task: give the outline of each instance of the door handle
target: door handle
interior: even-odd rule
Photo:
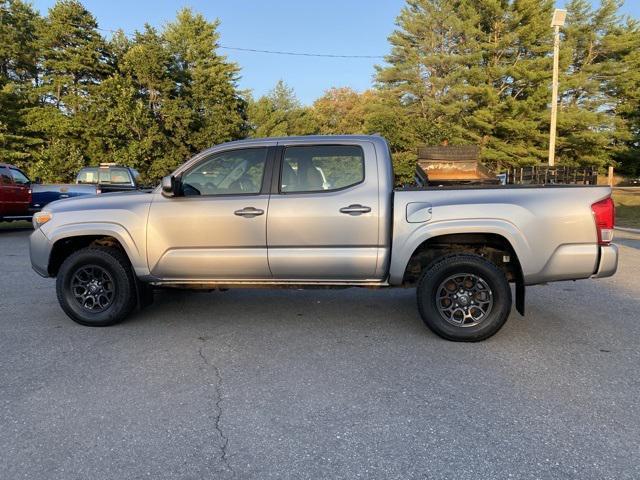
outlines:
[[[346,207],[344,207],[339,210],[341,213],[348,214],[352,216],[355,216],[360,215],[364,213],[369,213],[372,209],[369,207],[358,204],[353,204]]]
[[[247,218],[253,218],[260,215],[264,214],[264,210],[255,208],[253,207],[245,207],[245,208],[238,210],[237,209],[234,213],[235,215],[240,216]]]

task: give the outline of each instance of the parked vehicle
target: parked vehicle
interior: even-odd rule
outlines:
[[[513,301],[509,282],[514,283],[516,309],[524,315],[525,286],[548,282],[612,276],[617,268],[618,250],[612,242],[614,213],[610,187],[586,186],[497,186],[394,189],[392,164],[387,143],[380,136],[313,136],[231,142],[204,151],[180,167],[152,193],[135,192],[55,202],[34,217],[35,230],[29,243],[33,268],[43,276],[56,277],[57,296],[64,311],[79,324],[99,326],[112,325],[124,319],[137,306],[148,302],[151,287],[218,288],[255,286],[326,287],[416,287],[419,311],[426,325],[441,337],[458,341],[479,341],[494,335],[506,321]]]
[[[96,167],[85,167],[80,170],[76,178],[76,184],[81,185],[99,185],[102,193],[135,190],[143,187],[137,182],[140,176],[137,170],[130,167],[122,166],[112,163],[103,163]]]
[[[0,221],[9,221],[25,219],[29,219],[31,215],[29,211],[32,196],[31,187],[31,182],[24,172],[12,165],[0,163]]]
[[[85,167],[80,170],[76,178],[75,184],[41,184],[37,181],[33,185],[33,199],[31,207],[32,213],[40,210],[46,205],[56,200],[104,193],[135,190],[141,188],[137,181],[139,174],[135,169],[110,163],[104,163],[97,167]]]
[[[54,201],[64,199],[82,196],[95,195],[102,193],[100,187],[96,185],[57,184],[42,184],[35,182],[32,185],[32,200],[30,210],[32,214],[41,210],[46,205]]]

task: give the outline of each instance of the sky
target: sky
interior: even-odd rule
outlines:
[[[224,46],[254,49],[346,55],[385,56],[389,51],[388,35],[395,29],[395,20],[405,2],[400,0],[191,0],[82,0],[85,7],[96,16],[100,27],[106,29],[122,29],[128,33],[142,29],[145,23],[160,27],[173,19],[180,8],[189,7],[211,20],[220,19],[220,44]],[[375,65],[383,64],[383,58],[353,58],[347,59],[276,55],[221,49],[222,53],[241,67],[240,88],[251,90],[255,98],[265,94],[281,79],[291,86],[303,104],[310,104],[332,86],[340,87],[345,86],[361,91],[371,87],[375,73]],[[640,0],[627,0],[623,12],[640,19]],[[33,5],[44,14],[56,0],[32,0]],[[559,0],[557,5],[561,8],[565,1]]]

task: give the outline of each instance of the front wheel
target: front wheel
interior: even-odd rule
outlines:
[[[58,300],[62,308],[69,317],[80,324],[88,326],[109,326],[120,322],[132,311],[136,303],[135,279],[127,258],[120,250],[114,248],[100,247],[89,247],[76,252],[69,256],[62,264],[57,275],[56,288]]]
[[[434,333],[448,340],[473,342],[483,340],[495,334],[505,323],[510,313],[512,300],[510,286],[504,273],[492,263],[480,256],[463,254],[444,257],[435,262],[423,272],[417,287],[418,306],[423,321]]]

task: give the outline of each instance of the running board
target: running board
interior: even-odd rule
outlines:
[[[329,281],[276,280],[169,280],[148,282],[153,286],[162,287],[192,289],[240,288],[347,288],[354,287],[377,288],[390,287],[388,281],[339,281],[335,280]]]

